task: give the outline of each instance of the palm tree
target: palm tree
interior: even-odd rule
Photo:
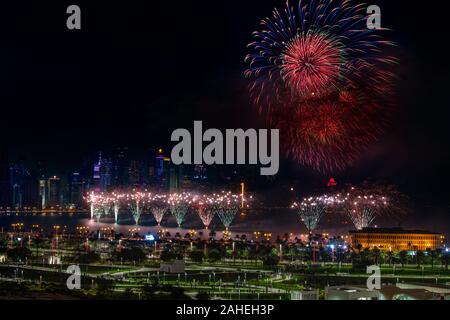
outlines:
[[[416,253],[416,260],[418,267],[420,267],[423,260],[425,256],[423,251],[418,250]]]
[[[390,267],[392,264],[393,255],[394,255],[392,251],[388,251],[386,254],[386,255],[388,259],[388,263]]]
[[[39,253],[39,249],[42,243],[42,241],[41,236],[40,238],[39,236],[35,238],[33,242],[34,242],[36,249],[36,255],[38,258]]]
[[[436,250],[430,250],[429,252],[428,250],[431,260],[432,269],[434,269],[434,262],[436,258],[437,254]]]
[[[380,262],[381,258],[380,260],[381,255],[380,251],[378,247],[374,247],[372,253],[373,253],[373,257],[374,263],[375,265],[379,265],[381,264]]]
[[[402,265],[402,270],[404,267],[404,265],[407,261],[407,251],[403,250],[399,252],[399,256],[400,262]]]
[[[442,262],[445,266],[445,269],[448,270],[449,259],[450,255],[448,252],[444,252],[442,255]]]

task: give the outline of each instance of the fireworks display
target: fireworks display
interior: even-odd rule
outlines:
[[[273,127],[280,129],[282,150],[291,158],[318,171],[329,172],[336,170],[341,170],[353,163],[359,156],[365,147],[376,141],[387,123],[387,119],[376,104],[366,101],[355,93],[346,92],[332,97],[301,103],[289,109],[272,111],[269,121]]]
[[[188,193],[175,193],[170,195],[168,199],[168,202],[170,206],[170,210],[172,214],[175,218],[179,228],[182,224],[190,207],[191,203],[191,200],[192,196]]]
[[[216,213],[227,230],[229,228],[241,204],[245,200],[241,194],[234,194],[225,191],[210,194],[185,192],[177,193],[155,193],[134,191],[127,193],[91,193],[86,197],[86,201],[90,204],[91,210],[91,219],[96,218],[99,220],[102,215],[109,216],[113,211],[115,222],[117,223],[120,209],[125,209],[130,212],[136,224],[138,224],[140,218],[143,213],[151,212],[159,227],[165,215],[170,210],[175,219],[179,228],[184,221],[188,211],[192,209],[196,211],[205,228],[208,229]]]
[[[205,228],[207,230],[217,212],[217,205],[215,202],[214,196],[205,195],[203,194],[197,194],[192,197],[193,206],[200,218]]]
[[[104,201],[104,197],[100,194],[90,193],[88,197],[87,196],[87,201],[90,206],[90,216],[91,220],[95,218],[96,216],[97,220],[101,217],[102,213],[102,207],[101,205]]]
[[[357,230],[360,230],[369,226],[380,213],[383,212],[383,208],[387,205],[387,201],[384,197],[380,198],[372,195],[366,195],[362,196],[353,197],[348,200],[349,206],[347,210],[347,214],[349,218],[352,222]],[[347,195],[350,197],[352,195]]]
[[[357,231],[370,226],[373,221],[378,217],[387,215],[394,216],[403,212],[402,208],[397,205],[401,197],[393,186],[381,186],[364,184],[363,186],[357,187],[348,187],[347,193],[344,193],[345,207],[345,211],[348,217],[354,225]]]
[[[270,125],[280,129],[283,149],[288,156],[303,164],[324,172],[343,169],[352,163],[368,145],[377,139],[383,131],[386,121],[394,76],[389,70],[397,60],[387,53],[394,44],[382,38],[383,29],[371,30],[367,28],[366,4],[354,4],[347,0],[316,0],[304,1],[300,0],[297,6],[293,6],[288,2],[283,10],[274,9],[272,18],[262,19],[260,30],[253,33],[254,41],[248,45],[250,52],[245,59],[248,65],[245,75],[251,80],[249,88],[251,97],[262,113],[266,115]]]
[[[164,216],[168,209],[168,205],[167,196],[164,194],[157,194],[152,196],[149,200],[149,205],[156,221],[159,227],[161,224],[161,222]]]
[[[234,194],[229,191],[225,191],[210,193],[187,192],[173,193],[157,193],[132,191],[128,193],[90,193],[86,198],[91,208],[91,219],[99,219],[113,214],[117,224],[120,209],[130,213],[137,225],[142,214],[152,213],[159,227],[166,213],[170,211],[175,218],[177,225],[181,227],[189,211],[192,210],[197,213],[205,229],[209,229],[216,214],[227,232],[233,222],[242,205],[247,200],[240,194]],[[301,200],[292,203],[290,207],[296,211],[302,222],[310,233],[317,229],[322,217],[328,212],[344,213],[358,230],[369,227],[377,217],[387,216],[395,218],[405,212],[404,196],[399,193],[393,185],[374,185],[366,182],[359,186],[347,186],[341,191],[336,193],[305,197]]]
[[[299,216],[309,232],[315,230],[320,220],[325,213],[327,208],[343,202],[339,196],[332,196],[325,195],[321,196],[305,198],[300,202],[294,202],[290,207],[296,209]]]
[[[233,194],[230,192],[224,192],[216,198],[216,202],[218,203],[218,207],[217,214],[220,220],[227,230],[228,230],[236,215],[242,203],[241,195]]]
[[[140,193],[135,193],[131,194],[127,194],[125,197],[128,207],[130,210],[132,214],[136,224],[138,224],[142,211],[143,203],[143,195]]]

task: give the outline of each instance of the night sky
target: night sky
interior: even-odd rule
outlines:
[[[11,1],[3,3],[0,12],[0,70],[1,146],[7,149],[11,160],[24,159],[31,163],[43,159],[54,172],[70,171],[80,166],[83,159],[101,150],[109,150],[122,144],[145,152],[152,147],[168,144],[173,129],[183,127],[192,130],[193,120],[203,120],[205,127],[231,128],[264,126],[264,122],[249,101],[244,77],[246,46],[252,39],[251,32],[258,29],[260,19],[270,15],[274,6],[283,7],[284,0],[219,1],[144,1],[112,3],[108,1]],[[382,12],[382,26],[394,29],[390,36],[399,44],[398,53],[401,61],[397,71],[399,75],[396,99],[398,110],[388,131],[354,166],[334,175],[339,182],[358,182],[370,178],[396,184],[414,200],[415,209],[410,218],[413,223],[423,219],[432,228],[444,230],[450,225],[449,210],[450,161],[448,143],[448,89],[450,74],[447,8],[444,1],[424,2],[427,6],[404,0],[369,2],[380,5]],[[305,186],[329,178],[287,161],[280,168],[280,180],[293,177]],[[82,11],[82,31],[69,31],[66,27],[66,7],[71,4],[79,4]]]

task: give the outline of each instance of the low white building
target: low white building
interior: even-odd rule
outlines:
[[[161,263],[160,267],[160,271],[162,272],[171,273],[184,273],[185,271],[185,264],[184,260],[176,260],[169,262],[165,262]]]
[[[49,256],[48,259],[48,264],[51,265],[58,265],[62,264],[61,259],[61,257],[59,256]]]
[[[307,290],[291,291],[291,300],[318,300],[319,298],[319,290],[317,289],[315,290]]]
[[[381,296],[380,292],[376,290],[372,291],[366,288],[353,286],[329,286],[325,288],[325,299],[328,300],[380,300]]]

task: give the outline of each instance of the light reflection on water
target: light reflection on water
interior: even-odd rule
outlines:
[[[5,231],[12,230],[12,224],[19,223],[23,223],[23,231],[29,231],[33,225],[37,225],[44,230],[51,231],[56,224],[62,228],[65,227],[70,231],[76,230],[76,227],[83,226],[89,227],[90,231],[95,231],[105,227],[114,228],[116,233],[128,234],[130,229],[134,229],[138,228],[141,235],[149,233],[155,234],[160,228],[166,229],[172,233],[180,232],[182,234],[186,233],[189,229],[195,229],[201,231],[202,227],[200,220],[196,221],[195,217],[186,220],[181,229],[177,227],[175,219],[169,214],[165,216],[159,229],[156,222],[152,216],[148,215],[142,215],[137,226],[132,217],[125,217],[119,218],[119,223],[114,223],[114,219],[109,217],[103,218],[99,221],[90,219],[89,214],[83,213],[67,213],[39,214],[7,213],[9,214],[2,213],[0,216],[0,227]],[[220,231],[224,228],[216,220],[214,225],[212,225],[214,231]],[[218,237],[222,232],[217,232]]]

